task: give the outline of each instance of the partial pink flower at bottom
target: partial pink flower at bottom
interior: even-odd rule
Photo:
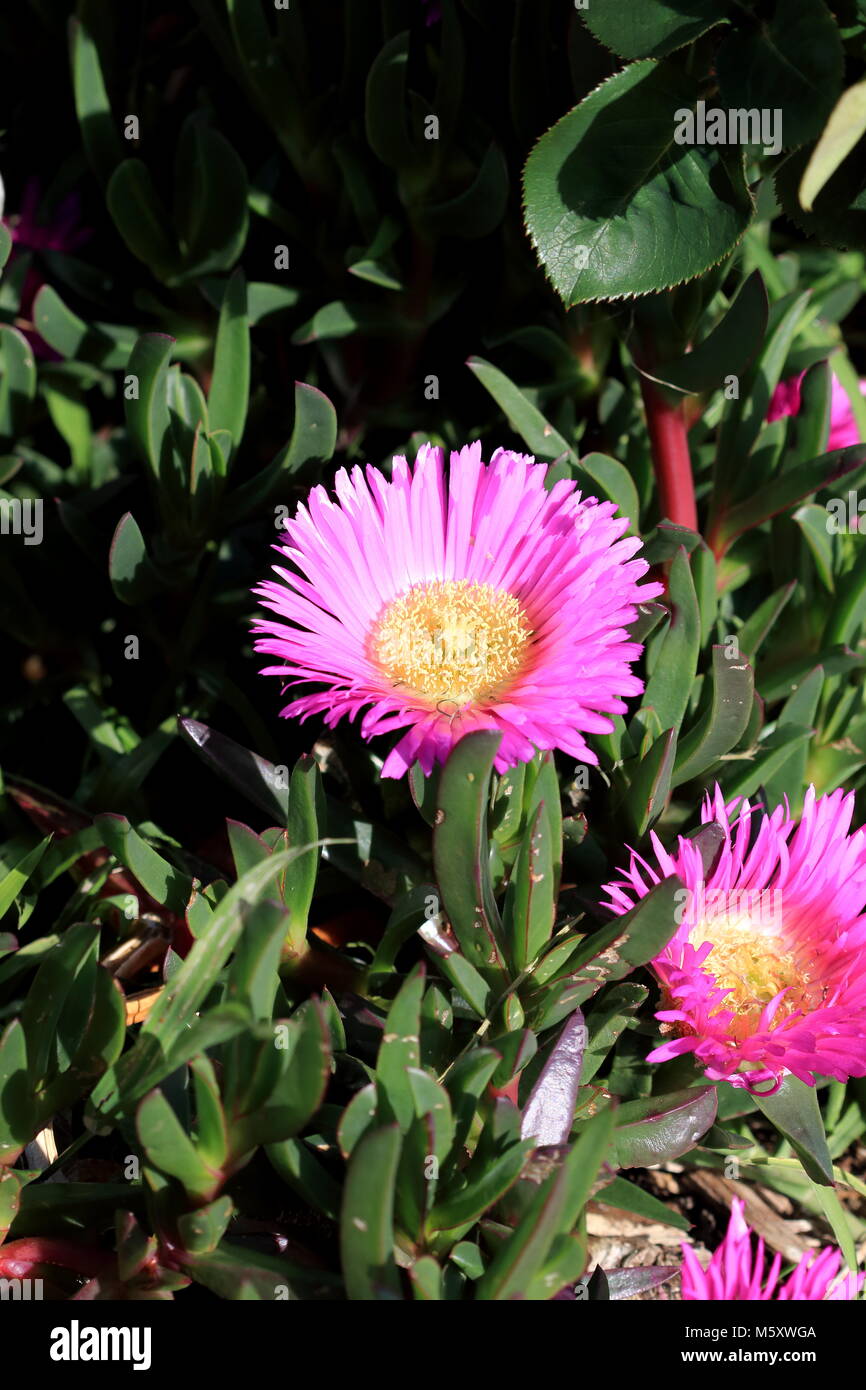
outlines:
[[[804,1254],[790,1276],[781,1285],[778,1280],[783,1258],[777,1252],[767,1272],[765,1268],[765,1250],[763,1238],[759,1238],[755,1248],[752,1244],[753,1233],[744,1218],[744,1201],[734,1197],[728,1228],[724,1240],[713,1254],[707,1269],[702,1268],[693,1249],[683,1241],[682,1301],[838,1301],[855,1299],[863,1285],[866,1275],[849,1272],[839,1277],[842,1258],[840,1251],[831,1247]]]
[[[536,750],[561,749],[587,764],[598,762],[583,735],[613,730],[609,715],[626,711],[625,699],[644,689],[631,667],[643,651],[626,630],[637,615],[636,605],[663,592],[660,584],[638,584],[649,565],[635,556],[641,541],[622,536],[629,524],[612,503],[582,498],[571,479],[546,487],[547,466],[511,451],[497,450],[486,466],[478,442],[452,454],[447,475],[442,450],[426,444],[419,452],[413,472],[404,457],[395,457],[390,478],[373,466],[338,471],[334,481],[336,501],[319,485],[286,524],[287,542],[276,548],[287,562],[253,592],[277,617],[257,619],[255,651],[278,658],[262,672],[281,677],[288,687],[314,683],[325,689],[300,695],[281,711],[286,717],[323,714],[329,727],[364,710],[362,738],[406,730],[383,764],[382,777],[400,777],[417,761],[427,775],[463,735],[480,729],[501,733],[497,771],[531,759]]]
[[[789,1073],[811,1086],[815,1074],[843,1081],[866,1074],[866,829],[850,830],[855,794],[836,791],[819,799],[810,786],[798,824],[781,805],[768,815],[744,801],[727,806],[719,788],[703,804],[701,821],[720,827],[720,847],[706,876],[699,845],[683,836],[670,854],[652,832],[655,866],[632,853],[630,867],[605,888],[613,912],[625,913],[661,879],[675,874],[682,882],[674,936],[651,964],[661,986],[662,1008],[656,1013],[667,1039],[647,1057],[657,1063],[689,1051],[708,1078],[764,1094],[774,1093]]]
[[[860,433],[847,392],[835,374],[831,375],[831,396],[830,427],[826,450],[830,451],[858,444],[861,440]],[[801,386],[806,371],[781,383],[774,390],[766,418],[768,423],[800,413],[801,404]],[[866,395],[866,378],[859,382],[861,394]]]

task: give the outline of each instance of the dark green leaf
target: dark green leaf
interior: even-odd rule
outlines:
[[[675,66],[646,61],[633,63],[604,82],[541,138],[525,166],[524,189],[527,227],[543,267],[566,305],[649,293],[673,286],[705,272],[733,249],[751,219],[752,205],[743,175],[741,155],[720,148],[676,143],[680,127],[674,113],[693,110],[699,94],[695,81]]]

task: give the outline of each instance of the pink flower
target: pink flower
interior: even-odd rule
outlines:
[[[830,427],[826,450],[830,451],[861,443],[860,434],[848,394],[834,373],[831,378],[831,400]],[[799,413],[801,406],[801,385],[806,371],[777,385],[771,400],[766,418],[768,423]],[[866,396],[866,378],[860,381],[860,393]]]
[[[58,252],[68,254],[76,249],[90,237],[90,230],[80,227],[80,197],[74,192],[60,203],[52,220],[46,223],[38,220],[41,187],[38,179],[30,178],[25,186],[18,213],[2,219],[12,238],[12,260],[23,253]],[[33,306],[36,295],[46,281],[36,265],[31,264],[27,271],[20,296],[19,313],[24,320],[32,319]],[[60,355],[49,346],[35,329],[25,328],[24,334],[37,356],[49,360],[61,360]],[[2,212],[2,184],[0,184],[0,212]]]
[[[866,1073],[866,829],[849,833],[855,794],[836,791],[819,799],[809,787],[799,826],[781,806],[767,816],[744,801],[734,821],[718,787],[702,808],[702,822],[718,824],[724,837],[706,882],[698,845],[680,836],[675,853],[666,852],[654,832],[651,837],[658,868],[651,866],[634,853],[623,879],[606,885],[614,913],[625,913],[663,877],[676,874],[684,884],[675,935],[651,965],[661,985],[663,1008],[656,1014],[670,1038],[647,1058],[657,1062],[690,1051],[709,1078],[771,1095],[789,1073],[813,1085],[813,1073],[843,1081]]]
[[[841,1262],[841,1252],[831,1247],[804,1254],[789,1278],[779,1286],[778,1281],[782,1258],[777,1252],[765,1277],[764,1240],[759,1239],[754,1253],[751,1241],[753,1233],[745,1221],[743,1200],[734,1197],[726,1236],[714,1253],[706,1270],[702,1268],[693,1250],[683,1241],[682,1301],[838,1301],[855,1299],[866,1276],[847,1273],[837,1281]]]
[[[607,714],[625,711],[624,697],[638,695],[644,685],[630,670],[643,648],[627,636],[638,603],[661,593],[659,584],[637,584],[649,566],[635,556],[641,541],[621,536],[628,524],[611,503],[581,498],[570,479],[545,490],[546,464],[500,449],[485,466],[478,442],[452,454],[447,482],[442,449],[422,446],[412,473],[405,458],[395,457],[390,480],[376,467],[341,469],[334,480],[336,501],[319,485],[286,525],[288,542],[276,547],[290,564],[254,591],[278,619],[257,619],[255,649],[279,659],[262,673],[281,676],[289,687],[313,681],[326,689],[300,695],[281,711],[286,717],[324,714],[328,727],[368,707],[361,724],[362,737],[407,729],[384,763],[383,777],[400,777],[417,761],[428,774],[461,736],[478,729],[502,733],[496,764],[499,771],[532,757],[536,749],[560,748],[586,763],[598,762],[582,735],[612,730]]]
[[[80,199],[77,193],[70,194],[59,204],[51,221],[46,223],[38,219],[41,190],[39,179],[31,178],[27,183],[22,194],[19,211],[6,221],[16,247],[41,251],[57,251],[68,254],[79,247],[90,235],[88,230],[80,227]]]

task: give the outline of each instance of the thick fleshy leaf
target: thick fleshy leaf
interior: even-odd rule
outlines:
[[[242,252],[247,232],[248,216],[247,203],[248,187],[245,167],[225,137],[210,127],[198,113],[193,113],[183,126],[177,144],[175,174],[176,184],[176,220],[185,262],[182,280],[231,268]]]
[[[215,347],[214,365],[208,401],[208,410],[211,430],[227,430],[236,449],[243,436],[249,395],[250,361],[249,322],[247,311],[246,284],[243,270],[239,267],[229,280],[222,303]]]
[[[444,1195],[433,1208],[428,1224],[433,1231],[448,1233],[449,1237],[458,1238],[501,1198],[516,1180],[532,1147],[531,1143],[519,1143],[507,1148],[498,1156],[484,1163],[470,1163],[463,1175],[462,1185]]]
[[[398,170],[409,168],[418,157],[409,122],[406,86],[409,56],[409,33],[403,32],[397,34],[385,44],[370,68],[366,84],[365,115],[366,135],[370,148],[385,165]]]
[[[799,198],[802,208],[811,212],[815,199],[866,131],[866,82],[858,82],[842,94],[831,113],[818,141],[811,153],[800,183]]]
[[[24,854],[0,879],[0,916],[4,915],[15,901],[40,863],[51,842],[50,838],[46,838],[38,845]]]
[[[839,644],[852,644],[864,620],[864,608],[866,601],[866,549],[857,556],[854,564],[843,577],[840,583],[840,592],[831,609],[824,635],[824,644],[828,646]]]
[[[32,347],[24,336],[16,328],[3,323],[0,327],[0,436],[16,439],[26,432],[27,416],[35,394],[36,382],[36,370]]]
[[[584,1085],[588,1083],[607,1059],[610,1051],[636,1011],[647,997],[649,991],[645,985],[626,982],[607,988],[595,999],[586,1019],[588,1035],[579,1084]]]
[[[32,1136],[34,1127],[33,1083],[28,1073],[28,1059],[25,1032],[20,1020],[14,1018],[7,1026],[0,1039],[0,1161],[4,1162],[15,1158]]]
[[[748,662],[727,657],[724,646],[713,646],[713,690],[711,706],[699,722],[681,741],[671,784],[677,786],[693,777],[698,777],[736,745],[746,731],[754,700],[754,674]]]
[[[587,1127],[562,1164],[543,1182],[511,1236],[499,1248],[476,1289],[476,1297],[481,1300],[508,1300],[527,1296],[537,1276],[542,1270],[556,1238],[570,1235],[588,1198],[598,1172],[610,1149],[613,1126],[613,1112],[609,1109],[600,1113]],[[555,1270],[550,1273],[547,1297],[552,1297],[565,1282]]]
[[[691,694],[700,648],[700,614],[688,557],[684,549],[680,547],[670,569],[667,598],[671,608],[670,624],[662,639],[642,701],[642,709],[649,707],[654,710],[662,731],[679,728]]]
[[[727,401],[718,435],[708,522],[706,534],[718,556],[714,533],[718,514],[726,509],[731,497],[754,492],[754,481],[746,463],[764,425],[773,392],[780,379],[788,353],[809,306],[809,293],[790,294],[773,305],[769,318],[767,335],[758,355],[739,383],[739,396]]]
[[[407,1069],[419,1066],[420,1011],[425,982],[424,965],[419,965],[406,980],[391,1006],[386,1021],[385,1030],[377,1058],[376,1069],[377,1087],[384,1120],[396,1120],[402,1132],[407,1129],[415,1113],[415,1106]]]
[[[504,970],[502,943],[503,931],[490,880],[487,823],[487,810],[493,761],[502,736],[495,733],[480,732],[466,735],[453,749],[441,774],[438,792],[437,823],[433,839],[434,864],[445,910],[465,957],[486,980],[501,980]]]
[[[21,1199],[21,1191],[26,1181],[25,1175],[3,1165],[0,1169],[0,1245],[5,1239],[8,1231],[18,1213]]]
[[[69,19],[70,56],[76,112],[81,130],[82,140],[90,165],[104,185],[125,155],[106,90],[99,51],[95,36],[98,29],[99,13],[98,0],[81,0],[77,8],[77,14]]]
[[[572,473],[582,489],[584,496],[596,495],[614,502],[620,515],[629,517],[630,529],[636,533],[640,516],[640,507],[637,491],[630,473],[619,461],[599,452],[593,451],[580,456],[579,466]]]
[[[224,1196],[207,1205],[178,1216],[178,1232],[184,1249],[191,1254],[202,1254],[215,1250],[223,1236],[234,1211],[234,1207],[231,1197]]]
[[[614,1137],[614,1151],[616,1162],[621,1168],[644,1167],[675,1159],[691,1150],[714,1122],[717,1110],[717,1095],[715,1085],[703,1085],[660,1096],[655,1096],[625,1103],[617,1110],[617,1126]]]
[[[611,1301],[628,1299],[658,1287],[671,1279],[680,1272],[680,1265],[606,1271],[609,1296]]]
[[[125,817],[106,813],[96,818],[94,823],[108,848],[130,871],[146,891],[158,902],[178,914],[184,913],[193,886],[190,876],[175,868],[145,841]]]
[[[122,238],[134,256],[146,264],[158,279],[169,282],[179,273],[181,262],[177,246],[167,230],[172,224],[147,167],[140,159],[130,158],[118,165],[109,179],[106,198],[108,209]]]
[[[270,464],[231,493],[226,500],[226,509],[232,517],[243,517],[263,506],[295,477],[309,478],[332,457],[336,443],[337,421],[333,405],[321,391],[299,381],[295,385],[295,422],[290,440]]]
[[[521,1136],[525,1139],[533,1139],[539,1147],[566,1143],[573,1123],[576,1098],[581,1076],[587,1039],[587,1030],[583,1016],[578,1008],[564,1027],[527,1100],[521,1124]]]
[[[285,880],[284,899],[291,915],[292,942],[296,950],[301,948],[305,938],[318,870],[321,851],[315,843],[323,837],[327,815],[320,771],[314,757],[303,754],[293,769],[290,782],[287,827],[288,845],[293,846],[312,846],[306,854],[295,862]]]
[[[148,1160],[152,1165],[180,1181],[191,1198],[200,1201],[211,1197],[220,1182],[220,1174],[208,1166],[199,1155],[172,1108],[161,1091],[153,1091],[139,1104],[136,1120],[138,1136]]]
[[[356,817],[341,803],[326,797],[329,835],[335,837],[322,847],[323,857],[353,881],[359,881],[388,903],[426,877],[426,865],[398,836],[382,827]],[[198,720],[178,718],[178,727],[182,736],[222,779],[231,783],[268,815],[285,825],[289,809],[289,768],[275,765]],[[344,836],[350,843],[342,843]]]
[[[388,1125],[368,1132],[357,1145],[349,1163],[344,1186],[340,1228],[341,1259],[347,1296],[350,1300],[373,1301],[401,1298],[399,1277],[394,1258],[394,1229],[393,1222],[394,1192],[401,1147],[401,1135],[396,1125]]]
[[[823,489],[832,487],[849,475],[862,469],[866,463],[866,445],[854,445],[831,451],[784,472],[724,513],[715,531],[715,547],[717,555],[724,553],[739,535],[788,510],[798,503]]]
[[[564,456],[576,459],[572,446],[555,430],[542,413],[506,375],[492,364],[479,357],[471,357],[466,364],[501,408],[512,426],[525,442],[532,454],[540,461],[553,460]]]
[[[38,970],[21,1014],[21,1021],[27,1041],[27,1058],[32,1093],[43,1088],[56,1068],[58,1049],[58,1032],[64,1009],[71,995],[76,994],[79,981],[86,982],[87,973],[95,968],[98,945],[98,926],[90,923],[76,923],[65,932],[59,945],[45,957]]]
[[[759,272],[755,270],[744,283],[730,307],[709,335],[680,358],[659,365],[654,374],[660,380],[685,392],[705,392],[718,388],[729,375],[739,376],[759,350],[766,331],[768,312],[767,292]]]
[[[648,963],[662,950],[676,930],[676,911],[681,883],[675,875],[655,886],[629,913],[617,918],[607,926],[589,934],[567,959],[556,976],[568,981],[575,990],[574,1006],[589,998],[608,982],[620,980],[638,966]]]
[[[130,435],[141,456],[157,480],[165,476],[167,463],[168,434],[170,426],[167,397],[167,381],[168,365],[175,342],[174,338],[163,334],[146,334],[137,340],[129,359],[128,376],[136,381],[135,394],[125,394],[126,419]]]
[[[148,552],[144,538],[138,525],[131,513],[127,512],[121,517],[114,534],[109,553],[109,575],[114,592],[123,603],[133,605],[147,601],[165,586]]]
[[[638,837],[642,837],[658,818],[665,808],[670,791],[677,746],[677,731],[672,728],[655,740],[645,756],[625,764],[623,768],[624,777],[631,773],[625,793],[625,809]]]
[[[503,918],[504,941],[512,966],[517,973],[522,970],[534,959],[550,938],[553,927],[555,911],[555,885],[550,822],[543,802],[525,831],[522,845],[512,871],[506,896]]]
[[[64,358],[95,363],[108,370],[115,370],[125,366],[136,341],[134,330],[121,326],[101,323],[89,325],[71,311],[52,286],[45,284],[39,290],[33,303],[33,320],[38,331],[48,344]]]
[[[425,225],[436,232],[468,239],[474,239],[489,235],[501,222],[507,205],[509,189],[508,165],[500,147],[493,141],[485,151],[469,184],[463,191],[443,202],[425,203],[423,209]]]
[[[593,1200],[602,1205],[608,1205],[618,1210],[630,1212],[650,1221],[663,1223],[683,1231],[688,1231],[691,1227],[689,1220],[636,1184],[618,1175],[593,1195]],[[744,1147],[752,1147],[747,1143]]]
[[[206,928],[196,940],[184,963],[173,977],[158,1006],[150,1014],[135,1045],[103,1079],[94,1091],[91,1100],[97,1110],[108,1113],[142,1094],[152,1073],[184,1034],[189,1038],[195,1036],[190,1024],[224,966],[244,927],[244,905],[255,902],[260,894],[302,850],[294,849],[277,854],[248,871],[229,891],[216,907]],[[241,1021],[250,1019],[247,1011],[228,1004],[224,1007],[227,1030],[230,1034],[234,1013]]]
[[[316,1299],[335,1295],[336,1277],[315,1265],[286,1261],[273,1255],[223,1240],[215,1250],[204,1253],[185,1252],[182,1264],[184,1272],[222,1299],[237,1301],[260,1301]]]
[[[818,1184],[832,1186],[834,1182],[832,1161],[830,1156],[816,1087],[807,1085],[792,1075],[786,1075],[780,1088],[775,1094],[763,1096],[757,1094],[753,1097],[761,1111],[791,1144],[809,1176]]]
[[[235,1164],[244,1161],[256,1146],[278,1143],[293,1137],[310,1121],[321,1103],[330,1073],[331,1059],[329,1030],[321,1003],[314,999],[287,1022],[262,1026],[258,1063],[248,1072],[243,1068],[245,1039],[240,1038],[231,1045],[230,1056],[239,1059],[241,1071],[226,1075],[226,1114],[230,1148]]]

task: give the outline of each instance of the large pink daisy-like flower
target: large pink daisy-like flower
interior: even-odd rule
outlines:
[[[763,1238],[758,1240],[756,1250],[752,1245],[752,1232],[744,1217],[744,1202],[734,1197],[729,1224],[724,1240],[715,1251],[707,1268],[702,1268],[693,1250],[683,1241],[682,1301],[839,1301],[855,1299],[866,1276],[848,1273],[839,1278],[841,1255],[838,1249],[826,1247],[819,1252],[806,1252],[786,1281],[778,1284],[782,1258],[777,1252],[765,1276],[765,1252]]]
[[[718,788],[702,809],[702,822],[718,824],[724,837],[706,882],[699,845],[680,836],[675,853],[666,852],[655,834],[651,836],[657,868],[634,854],[623,878],[606,886],[614,912],[625,913],[663,877],[677,875],[683,882],[676,934],[652,964],[661,986],[663,1008],[657,1015],[670,1039],[650,1054],[649,1061],[660,1061],[691,1051],[709,1078],[770,1095],[789,1073],[812,1085],[814,1074],[844,1080],[866,1073],[866,829],[849,832],[855,796],[837,791],[818,799],[809,787],[799,825],[782,806],[767,815],[743,802],[735,818]]]
[[[478,442],[452,454],[447,482],[442,450],[428,445],[420,449],[413,472],[404,457],[395,457],[390,480],[375,466],[336,473],[336,501],[319,485],[285,527],[289,540],[278,548],[291,566],[273,566],[277,579],[263,582],[254,592],[278,617],[256,620],[256,650],[279,659],[262,673],[282,676],[288,686],[317,682],[324,691],[301,694],[282,710],[284,716],[323,714],[329,727],[367,707],[360,729],[364,737],[407,729],[384,763],[382,776],[401,777],[417,760],[428,774],[461,736],[482,728],[503,734],[495,764],[499,771],[531,758],[537,749],[559,748],[588,763],[598,762],[582,735],[612,731],[607,714],[624,712],[624,697],[641,694],[643,684],[630,670],[643,648],[628,638],[627,626],[636,618],[636,604],[662,593],[661,585],[637,583],[649,566],[634,556],[641,542],[621,536],[628,524],[611,503],[581,498],[572,481],[562,480],[545,490],[546,466],[502,449],[485,466]]]

